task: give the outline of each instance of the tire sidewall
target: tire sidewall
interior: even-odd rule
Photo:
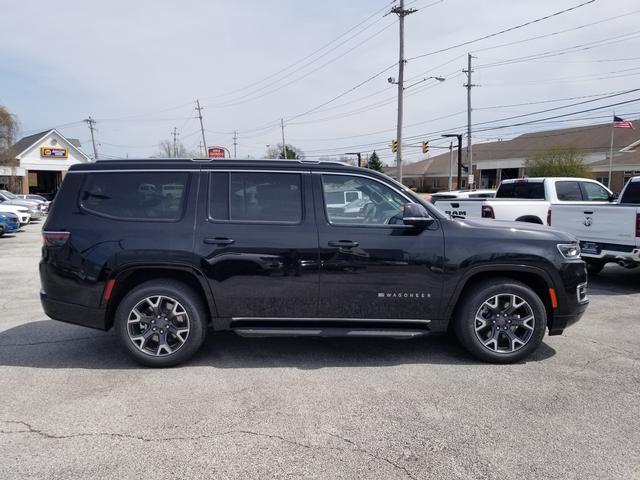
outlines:
[[[119,341],[126,353],[139,363],[152,367],[167,367],[176,365],[186,361],[196,353],[204,341],[206,334],[206,312],[201,301],[196,293],[189,287],[179,282],[158,280],[146,282],[135,288],[122,299],[115,313],[114,324]],[[188,314],[190,322],[190,330],[185,344],[173,354],[160,357],[154,357],[143,352],[134,345],[129,338],[127,327],[127,322],[129,314],[135,305],[145,298],[158,295],[162,295],[173,298],[182,304]]]
[[[508,279],[503,279],[481,284],[475,284],[456,315],[456,334],[461,342],[471,354],[480,359],[494,363],[513,363],[525,358],[538,348],[544,336],[546,328],[547,313],[544,304],[537,294],[529,287],[519,282]],[[533,312],[535,320],[533,333],[527,344],[514,352],[508,353],[500,353],[494,352],[485,347],[478,338],[475,331],[475,315],[482,304],[487,300],[497,294],[515,294],[524,299],[530,306]]]

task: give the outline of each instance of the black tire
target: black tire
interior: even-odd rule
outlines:
[[[493,363],[512,363],[524,359],[539,347],[546,329],[546,309],[541,299],[529,286],[510,278],[496,278],[472,284],[462,293],[462,299],[456,311],[454,322],[455,331],[459,340],[469,353],[481,360]],[[511,314],[508,299],[517,299],[513,303],[526,302]],[[496,298],[497,309],[493,310],[486,304]],[[534,320],[522,321],[532,315]],[[500,318],[495,318],[494,310]],[[519,323],[528,323],[525,325],[516,325]],[[490,346],[482,342],[490,342]],[[478,315],[481,319],[477,320]]]
[[[190,359],[200,348],[206,338],[208,318],[207,311],[199,295],[183,283],[169,279],[159,279],[146,282],[136,287],[123,298],[115,313],[114,324],[118,338],[126,353],[139,363],[151,367],[167,367],[177,365]],[[159,299],[157,307],[153,307],[146,299]],[[129,319],[144,318],[144,320],[129,323]],[[137,311],[146,313],[143,317],[134,312],[134,306]],[[157,344],[157,353],[151,352]],[[155,334],[146,328],[157,330]],[[140,345],[135,342],[136,338],[140,341]],[[162,317],[154,315],[160,312]],[[174,320],[165,320],[172,316]],[[173,312],[169,312],[174,305]],[[179,313],[175,313],[179,306]]]
[[[594,276],[599,274],[603,269],[606,264],[606,262],[602,260],[597,260],[585,259],[588,274]]]

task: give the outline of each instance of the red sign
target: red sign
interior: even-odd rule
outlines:
[[[208,149],[208,158],[212,159],[215,158],[225,158],[225,151],[223,148],[215,147],[211,147],[209,148]]]

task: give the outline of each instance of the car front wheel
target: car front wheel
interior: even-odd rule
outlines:
[[[498,278],[480,283],[476,283],[463,293],[464,297],[455,317],[455,330],[460,341],[471,354],[482,360],[495,363],[512,363],[523,359],[537,349],[541,342],[546,328],[546,312],[544,304],[536,293],[529,286],[509,278]]]
[[[207,317],[205,308],[199,296],[188,286],[180,282],[167,279],[146,282],[135,288],[123,298],[116,311],[115,324],[118,337],[126,352],[135,360],[144,365],[154,367],[163,367],[174,366],[187,360],[195,354],[204,341],[206,334]]]

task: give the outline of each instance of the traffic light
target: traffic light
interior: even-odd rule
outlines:
[[[393,153],[396,153],[397,151],[397,140],[393,139],[391,145],[391,149]]]
[[[422,141],[422,152],[423,154],[427,154],[429,150],[429,141]]]

